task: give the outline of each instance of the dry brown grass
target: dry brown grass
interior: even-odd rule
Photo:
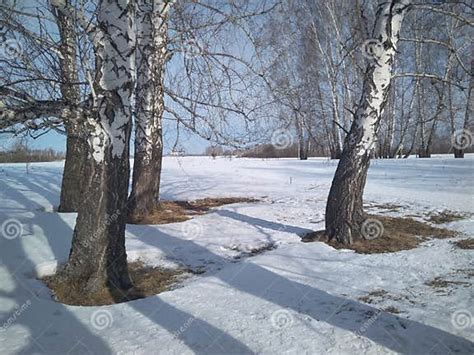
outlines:
[[[385,298],[385,297],[388,293],[388,292],[382,289],[378,289],[378,290],[371,291],[368,295],[359,297],[358,300],[362,301],[362,302],[370,304],[374,302],[374,299],[372,298]]]
[[[474,249],[474,239],[464,239],[454,242],[454,243],[458,248],[462,249],[466,249],[466,250],[470,249]]]
[[[390,203],[384,203],[382,204],[367,204],[366,207],[371,208],[379,209],[388,211],[389,212],[398,212],[401,208],[405,207],[402,205]]]
[[[207,213],[213,208],[228,204],[257,202],[258,199],[233,197],[226,197],[222,198],[210,198],[200,199],[193,201],[161,201],[156,209],[152,211],[147,215],[136,216],[136,215],[129,216],[128,223],[133,224],[162,224],[182,222],[187,220],[196,215],[201,215]]]
[[[386,312],[394,314],[399,314],[402,312],[399,309],[393,306],[389,306],[385,308],[384,307],[383,311]]]
[[[407,218],[368,215],[367,218],[375,219],[383,223],[384,230],[382,236],[374,239],[368,240],[361,238],[357,238],[352,244],[348,245],[341,244],[332,239],[330,242],[323,231],[312,232],[302,237],[303,242],[321,241],[326,243],[337,249],[350,249],[362,254],[386,253],[412,249],[416,247],[422,242],[431,238],[450,238],[456,236],[456,232],[443,228],[434,227],[426,223]]]
[[[470,285],[470,283],[469,282],[459,281],[446,280],[441,278],[442,277],[437,277],[432,280],[425,283],[425,285],[429,286],[433,288],[446,288],[450,286],[451,285]]]
[[[70,305],[93,306],[107,305],[126,302],[155,295],[168,290],[174,285],[181,280],[186,273],[186,270],[172,270],[155,267],[147,267],[141,261],[129,263],[129,271],[132,282],[134,286],[130,289],[125,291],[113,290],[105,287],[101,291],[94,294],[84,295],[82,291],[73,285],[65,283],[54,275],[43,278],[43,280],[50,289],[58,302]]]
[[[430,215],[428,219],[429,222],[436,224],[442,224],[460,220],[464,219],[468,217],[467,215],[447,210],[434,214]]]

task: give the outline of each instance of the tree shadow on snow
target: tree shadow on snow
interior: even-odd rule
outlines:
[[[233,219],[237,221],[243,222],[253,227],[258,228],[261,232],[261,228],[274,230],[275,231],[283,231],[295,234],[299,236],[303,235],[311,231],[311,230],[304,228],[288,225],[276,222],[269,221],[262,219],[246,215],[233,211],[229,209],[223,209],[219,210],[211,211],[220,216]]]
[[[57,202],[59,192],[40,188],[27,177],[10,176],[11,182],[17,185],[13,187],[0,180],[0,201],[14,201],[21,206],[22,216],[19,220],[22,224],[24,232],[22,236],[9,241],[0,237],[1,262],[0,266],[8,269],[14,280],[14,284],[6,291],[0,290],[0,298],[12,301],[19,307],[32,303],[28,307],[1,336],[14,338],[19,326],[28,333],[27,340],[20,349],[16,348],[0,349],[8,352],[23,353],[55,353],[82,354],[87,353],[110,354],[114,352],[102,338],[98,328],[98,334],[92,332],[92,324],[84,325],[74,314],[68,311],[68,306],[52,301],[44,285],[37,281],[33,281],[36,265],[25,250],[25,246],[33,244],[33,239],[25,245],[23,238],[35,238],[33,228],[40,228],[46,238],[37,242],[48,243],[51,251],[51,262],[64,263],[67,259],[72,237],[73,226],[68,225],[59,214],[34,211],[41,205],[30,200],[18,189],[27,191],[32,190],[42,196],[49,195],[48,201],[52,204]],[[247,353],[252,352],[245,345],[207,322],[178,309],[156,297],[147,299],[145,303],[129,302],[130,306],[164,328],[191,349],[196,352],[219,353],[226,348],[234,349],[232,352]],[[194,332],[192,337],[184,337],[180,336],[187,324],[198,328],[198,332]],[[12,217],[17,219],[19,215],[11,215],[10,210],[0,208],[0,223]],[[15,309],[0,315],[0,326],[8,321]],[[82,308],[90,312],[90,323],[92,323],[94,312],[101,308]],[[36,286],[22,281],[21,273],[26,274]],[[208,339],[204,343],[197,341],[197,339]],[[45,308],[51,309],[45,312]]]
[[[0,301],[17,305],[0,313],[0,326],[8,325],[0,333],[0,337],[7,341],[0,346],[1,352],[22,354],[41,353],[62,353],[77,354],[92,353],[111,354],[112,350],[100,336],[94,333],[73,314],[69,310],[67,306],[52,301],[46,291],[45,286],[38,281],[34,279],[36,265],[25,248],[34,248],[35,244],[48,243],[53,257],[59,260],[64,260],[68,253],[72,235],[71,227],[56,213],[31,212],[31,206],[36,204],[32,201],[28,200],[25,195],[9,185],[2,179],[0,183],[0,199],[4,202],[13,201],[24,207],[24,213],[20,216],[12,213],[8,207],[0,207],[0,219],[2,223],[10,218],[16,218],[22,224],[23,234],[11,240],[0,237],[0,252],[1,256],[0,267],[8,269],[12,278],[6,281],[5,287],[0,292]],[[11,180],[17,182],[19,188],[30,184],[25,183],[27,178],[15,179]],[[35,228],[41,228],[46,238],[41,238],[33,234]],[[9,340],[15,339],[10,348],[5,348]],[[23,311],[15,316],[15,311],[23,306]]]
[[[220,272],[213,275],[231,287],[297,313],[301,313],[311,317],[316,321],[325,323],[354,333],[370,340],[393,351],[404,353],[472,353],[474,349],[474,344],[468,340],[441,330],[409,319],[405,319],[359,302],[331,294],[313,287],[290,280],[276,273],[249,261],[235,265],[230,265]],[[166,252],[171,244],[212,260],[219,260],[223,263],[228,263],[228,261],[192,241],[174,237],[149,226],[141,226],[139,240],[151,246]],[[194,339],[187,339],[191,349],[201,349],[206,339]],[[162,317],[158,311],[155,318],[160,324]],[[193,332],[184,332],[180,337],[192,336]],[[227,351],[235,350],[230,343]],[[171,252],[170,258],[176,259]],[[186,264],[186,259],[181,261]]]
[[[28,191],[32,196],[37,195],[49,202],[52,206],[56,207],[59,203],[59,198],[61,186],[61,175],[53,170],[45,170],[44,166],[40,170],[36,167],[30,169],[30,173],[26,174],[20,169],[16,169],[7,173],[5,177],[2,176],[2,180],[10,181],[21,186],[26,187],[23,191]],[[41,205],[38,203],[25,198],[26,207],[31,206],[36,209]]]
[[[227,266],[224,270],[214,275],[231,287],[296,313],[304,314],[319,322],[352,332],[394,351],[405,353],[473,353],[474,344],[465,339],[433,327],[387,313],[361,303],[325,292],[313,287],[293,281],[247,260],[247,262]],[[37,295],[30,284],[25,285],[17,275],[24,270],[30,272],[36,267],[24,248],[32,243],[24,243],[23,238],[34,238],[34,235],[26,235],[12,240],[0,239],[2,259],[1,266],[9,269],[14,278],[10,283],[14,286],[0,292],[0,297],[9,299],[20,306],[31,299],[31,306],[0,336],[15,337],[19,326],[28,331],[27,343],[20,349],[2,349],[19,353],[41,352],[46,353],[84,353],[89,352],[105,354],[113,353],[111,349],[98,333],[94,333],[63,305],[52,301],[43,295]],[[252,353],[244,343],[208,322],[198,315],[185,312],[166,302],[159,296],[127,303],[130,307],[174,335],[169,341],[182,341],[188,348],[197,353]],[[25,207],[25,217],[20,221],[26,225],[25,230],[31,234],[35,225],[43,230],[52,253],[57,260],[64,262],[69,250],[73,229],[56,213],[32,213],[29,207],[33,202],[0,180],[1,199],[15,201]],[[228,260],[189,240],[184,240],[159,231],[156,227],[144,226],[127,226],[128,232],[137,235],[137,239],[168,254],[169,258],[186,264],[186,260],[173,254],[173,248],[181,248],[206,260],[212,260],[218,263],[229,264]],[[265,228],[298,232],[299,228],[282,225],[228,211],[220,211],[221,215]],[[8,208],[0,208],[0,221],[13,217]],[[1,321],[6,322],[10,314],[3,311]],[[167,344],[160,344],[160,349],[166,349]],[[44,308],[50,308],[52,312],[45,312]],[[68,344],[68,349],[64,349],[64,344]],[[48,191],[43,189],[40,194]],[[226,310],[222,309],[223,317]],[[62,238],[60,243],[56,238]]]
[[[174,336],[168,342],[176,341],[180,341],[196,354],[249,354],[254,353],[244,343],[204,320],[200,319],[200,315],[193,315],[183,311],[166,302],[159,295],[156,296],[130,302],[127,304],[132,308],[156,324],[164,328]],[[170,352],[166,343],[161,343],[160,346],[164,353]]]

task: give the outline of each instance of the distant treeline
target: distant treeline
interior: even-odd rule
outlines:
[[[239,152],[238,156],[249,158],[297,158],[299,155],[299,148],[297,144],[293,144],[285,148],[279,147],[278,148],[271,144],[262,144]],[[308,157],[321,157],[326,155],[323,149],[313,146],[308,148]]]
[[[220,156],[231,156],[249,158],[299,158],[299,145],[295,143],[284,148],[275,146],[271,144],[260,144],[250,148],[244,149],[227,150],[220,146],[211,146],[205,149],[204,155],[215,157]],[[453,149],[448,138],[443,137],[444,139],[436,136],[431,146],[431,154],[453,154]],[[330,157],[330,153],[327,148],[322,146],[311,140],[308,149],[308,157]],[[418,152],[415,147],[406,146],[406,147],[401,146],[396,155],[399,157],[406,157],[410,155],[418,156]],[[385,158],[381,151],[382,147],[378,145],[373,153],[372,158]],[[467,153],[474,152],[474,147],[465,150]]]
[[[28,149],[27,145],[21,144],[15,144],[10,150],[4,151],[0,151],[0,163],[16,163],[39,162],[45,162],[56,161],[64,159],[65,157],[64,153],[54,151],[53,149]]]
[[[208,147],[203,154],[214,157],[218,156],[233,156],[249,158],[297,158],[299,148],[297,144],[293,144],[286,147],[277,147],[272,144],[260,144],[253,147],[245,149],[225,150],[220,146]],[[327,155],[323,148],[313,145],[308,148],[308,156],[313,157],[322,157]]]

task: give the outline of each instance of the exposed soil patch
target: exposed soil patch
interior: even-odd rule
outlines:
[[[385,308],[384,307],[383,311],[394,314],[398,314],[402,312],[397,308],[393,306],[390,306]]]
[[[259,247],[257,247],[248,251],[242,252],[242,254],[235,257],[233,258],[236,259],[240,259],[244,257],[250,257],[258,255],[264,253],[264,252],[273,250],[277,248],[278,246],[274,243],[269,243]],[[240,249],[238,248],[231,248],[231,250],[240,251]]]
[[[461,281],[454,281],[442,279],[441,277],[437,277],[432,280],[424,284],[433,288],[446,288],[452,285],[468,285],[469,287],[470,283],[469,282]]]
[[[387,300],[391,300],[399,302],[400,301],[408,301],[413,304],[415,303],[406,296],[404,295],[392,295],[383,289],[378,289],[368,293],[366,296],[359,297],[358,300],[365,303],[370,304],[375,304],[380,303]],[[398,314],[402,312],[399,309],[393,306],[389,306],[381,310],[389,313]]]
[[[442,224],[460,220],[464,219],[468,217],[468,215],[455,212],[447,210],[433,214],[429,215],[428,221],[435,224]]]
[[[374,302],[374,298],[381,298],[383,299],[388,293],[388,292],[382,289],[378,290],[375,290],[370,292],[368,295],[360,297],[357,299],[363,302],[368,304],[372,304]]]
[[[396,212],[403,208],[405,206],[391,203],[375,204],[370,204],[370,203],[364,206],[368,208],[373,208],[378,209],[385,210],[389,212]]]
[[[454,242],[454,245],[461,249],[474,249],[474,239],[464,239],[462,240],[461,240]]]
[[[43,280],[52,292],[55,299],[59,302],[70,305],[90,306],[111,305],[109,304],[121,303],[137,299],[149,297],[171,289],[175,285],[186,275],[186,270],[173,270],[154,267],[148,267],[139,261],[137,262],[129,263],[129,273],[134,286],[130,289],[125,291],[120,291],[116,290],[112,292],[106,288],[96,294],[92,294],[85,297],[80,291],[75,289],[73,285],[61,283],[54,275],[43,278]]]
[[[409,218],[393,217],[374,215],[367,215],[367,219],[371,219],[380,222],[383,227],[381,235],[371,239],[365,239],[361,236],[357,237],[353,243],[349,245],[340,244],[333,240],[329,241],[324,231],[319,231],[308,233],[301,238],[303,242],[321,241],[337,249],[350,249],[362,254],[386,253],[412,249],[416,247],[422,242],[432,238],[449,238],[454,237],[458,234],[454,231],[443,228],[434,227],[426,223]]]
[[[157,207],[147,215],[142,215],[138,216],[134,215],[129,216],[128,223],[133,224],[162,224],[182,222],[188,220],[193,216],[198,215],[202,215],[208,212],[213,208],[229,204],[258,202],[259,200],[251,198],[227,197],[222,198],[210,198],[200,199],[193,201],[161,201]]]

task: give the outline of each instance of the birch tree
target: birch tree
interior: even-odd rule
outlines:
[[[465,94],[465,107],[460,111],[462,115],[461,128],[456,129],[456,122],[453,101],[453,90],[452,85],[448,85],[448,97],[450,116],[451,142],[455,158],[464,158],[465,150],[473,145],[473,134],[469,129],[472,124],[471,121],[473,101],[472,97],[472,93],[474,89],[474,59],[471,59],[470,64],[468,87]]]
[[[280,3],[280,11],[270,18],[265,30],[260,34],[259,45],[264,55],[274,59],[270,68],[268,89],[275,99],[276,110],[295,109],[302,114],[302,121],[313,146],[322,146],[331,158],[339,158],[341,151],[341,142],[345,136],[352,120],[349,109],[353,103],[353,95],[361,90],[357,78],[364,72],[359,69],[363,56],[355,54],[353,48],[358,41],[359,24],[356,20],[359,4],[342,0],[328,2],[300,1],[285,0]],[[304,142],[300,137],[304,136],[296,129],[298,141]],[[344,21],[348,16],[352,21]],[[283,26],[285,31],[281,32]]]
[[[83,163],[86,155],[84,136],[78,133],[77,123],[86,112],[82,102],[85,96],[81,91],[80,77],[77,63],[76,38],[76,24],[74,19],[46,3],[43,9],[38,2],[37,14],[19,10],[15,3],[0,7],[0,24],[6,32],[1,34],[18,49],[2,60],[2,69],[0,92],[2,111],[0,130],[18,135],[41,136],[39,132],[53,129],[61,131],[64,125],[67,136],[66,160],[63,175],[59,212],[75,212],[82,199],[81,192]],[[55,23],[58,31],[58,40],[50,33]]]
[[[136,17],[137,39],[137,49],[136,56],[137,76],[135,108],[135,147],[132,190],[129,200],[129,209],[131,217],[145,215],[154,210],[158,206],[163,148],[162,127],[162,119],[164,111],[164,75],[168,52],[167,48],[168,42],[168,14],[173,1],[155,0],[138,0],[137,5]]]
[[[224,128],[228,116],[238,117],[247,123],[251,121],[247,112],[257,113],[253,105],[246,104],[243,96],[250,84],[246,59],[235,51],[241,46],[238,41],[232,42],[225,32],[240,31],[242,19],[249,19],[267,13],[272,8],[263,4],[249,5],[244,2],[224,1],[218,3],[208,2],[153,0],[143,1],[136,2],[137,34],[137,83],[135,93],[135,154],[131,195],[129,199],[129,212],[132,222],[156,210],[159,205],[159,198],[163,145],[163,120],[175,120],[179,137],[179,127],[182,125],[193,132],[217,143],[228,143],[233,140]],[[234,129],[233,135],[242,133]]]
[[[60,203],[58,210],[60,212],[76,212],[82,201],[83,170],[87,153],[87,148],[84,136],[80,134],[80,126],[78,122],[73,119],[65,119],[64,122],[67,137],[65,165],[63,171],[61,190]],[[79,105],[81,97],[79,86],[76,84],[79,80],[77,61],[76,40],[76,25],[74,19],[61,11],[53,9],[59,31],[60,39],[59,51],[60,73],[63,80],[60,85],[61,94],[66,105]],[[71,5],[70,0],[66,1],[67,6]]]
[[[130,172],[129,161],[129,148],[132,113],[132,104],[131,100],[134,86],[134,58],[135,50],[134,9],[133,2],[128,0],[104,0],[98,2],[96,23],[89,20],[77,9],[72,8],[63,0],[54,0],[53,3],[58,9],[80,21],[84,31],[88,33],[93,44],[96,61],[96,70],[93,85],[93,101],[92,106],[94,114],[83,123],[88,136],[88,158],[83,177],[85,181],[84,200],[79,209],[69,259],[63,270],[58,274],[58,278],[71,286],[71,291],[88,297],[107,290],[113,294],[131,287],[127,266],[127,259],[125,247],[125,229],[127,213],[127,201]]]
[[[366,69],[361,98],[354,114],[354,119],[350,131],[345,140],[342,154],[333,180],[328,199],[325,219],[327,237],[345,245],[351,243],[360,236],[359,231],[365,217],[363,209],[363,193],[370,161],[370,155],[373,149],[383,110],[386,103],[391,81],[393,65],[397,50],[397,44],[404,17],[410,6],[410,0],[393,0],[380,2],[377,10],[375,23],[372,35],[374,42],[366,42],[366,45],[377,46],[368,50],[374,54]]]
[[[470,64],[469,81],[469,86],[467,90],[464,117],[462,125],[461,133],[456,135],[456,131],[452,131],[452,139],[455,143],[457,139],[459,144],[453,144],[455,158],[464,158],[464,153],[469,144],[473,144],[472,133],[468,130],[471,123],[470,120],[472,114],[473,108],[472,109],[473,104],[472,95],[474,88],[474,59],[471,58]]]

